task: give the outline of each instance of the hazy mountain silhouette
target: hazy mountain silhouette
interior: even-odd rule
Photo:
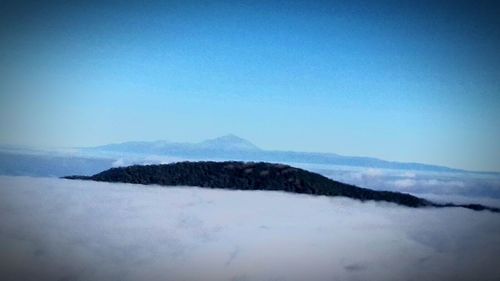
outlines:
[[[64,175],[77,173],[86,175],[90,175],[111,167],[115,160],[111,159],[99,158],[79,157],[63,155],[58,155],[27,153],[12,153],[0,151],[0,175],[27,176],[52,176],[59,177]]]
[[[217,138],[211,139],[206,140],[197,144],[198,148],[209,149],[232,150],[242,150],[253,151],[261,149],[249,141],[239,137],[232,134],[228,135],[222,136]]]
[[[344,156],[333,153],[322,153],[266,150],[261,149],[249,141],[234,135],[227,135],[197,143],[182,143],[162,141],[144,142],[127,142],[115,144],[111,144],[88,148],[81,148],[86,152],[101,153],[112,152],[110,153],[162,155],[197,160],[232,160],[298,163],[325,164],[366,167],[373,167],[391,169],[396,169],[449,172],[465,172],[462,170],[441,166],[416,163],[393,162],[370,157],[366,157]]]

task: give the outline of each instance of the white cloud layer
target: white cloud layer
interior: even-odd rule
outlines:
[[[500,280],[500,215],[488,212],[476,212],[459,208],[435,209],[415,209],[374,202],[363,203],[343,198],[318,197],[277,192],[216,190],[196,188],[165,188],[40,178],[0,177],[0,280],[9,280],[376,280]]]
[[[432,193],[438,195],[460,195],[470,197],[487,197],[500,199],[500,175],[493,173],[488,174],[474,173],[463,173],[457,172],[453,173],[424,171],[407,171],[388,169],[380,169],[357,167],[335,166],[322,165],[321,167],[309,165],[297,165],[303,168],[322,174],[335,180],[377,190],[389,190],[415,194],[428,194]]]

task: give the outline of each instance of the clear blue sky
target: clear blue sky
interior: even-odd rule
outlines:
[[[421,162],[475,170],[500,170],[500,8],[490,2],[426,1],[416,4],[394,1],[358,3],[338,2],[232,2],[166,2],[135,3],[51,2],[1,1],[0,9],[0,143],[56,147],[86,146],[133,140],[197,141],[229,133],[243,137],[266,149],[331,152],[347,155],[373,156],[389,160]]]

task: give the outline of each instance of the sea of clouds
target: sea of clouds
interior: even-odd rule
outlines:
[[[448,201],[458,200],[459,202],[480,203],[491,205],[500,206],[500,174],[496,173],[449,172],[418,171],[389,169],[384,169],[369,167],[337,166],[331,165],[321,165],[292,163],[292,165],[316,172],[334,180],[377,190],[387,190],[408,193],[423,197],[428,197],[440,201]]]
[[[361,202],[344,198],[336,198],[261,191],[235,191],[186,187],[165,187],[74,181],[50,178],[12,177],[4,176],[0,178],[0,280],[375,280],[500,280],[500,215],[486,211],[478,212],[460,208],[428,209],[414,209],[387,203]]]

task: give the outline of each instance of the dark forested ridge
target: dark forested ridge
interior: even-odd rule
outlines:
[[[387,191],[377,191],[359,187],[335,181],[316,173],[285,165],[260,162],[240,162],[232,161],[220,162],[205,161],[201,162],[180,162],[171,164],[155,165],[136,165],[127,167],[113,168],[91,176],[67,176],[66,179],[82,179],[98,181],[143,184],[152,184],[168,186],[194,186],[212,188],[247,190],[274,190],[306,194],[333,196],[342,196],[360,200],[385,201],[411,207],[422,207],[426,206],[443,207],[462,207],[477,210],[484,210],[499,211],[499,209],[476,205],[437,204],[409,194]]]

